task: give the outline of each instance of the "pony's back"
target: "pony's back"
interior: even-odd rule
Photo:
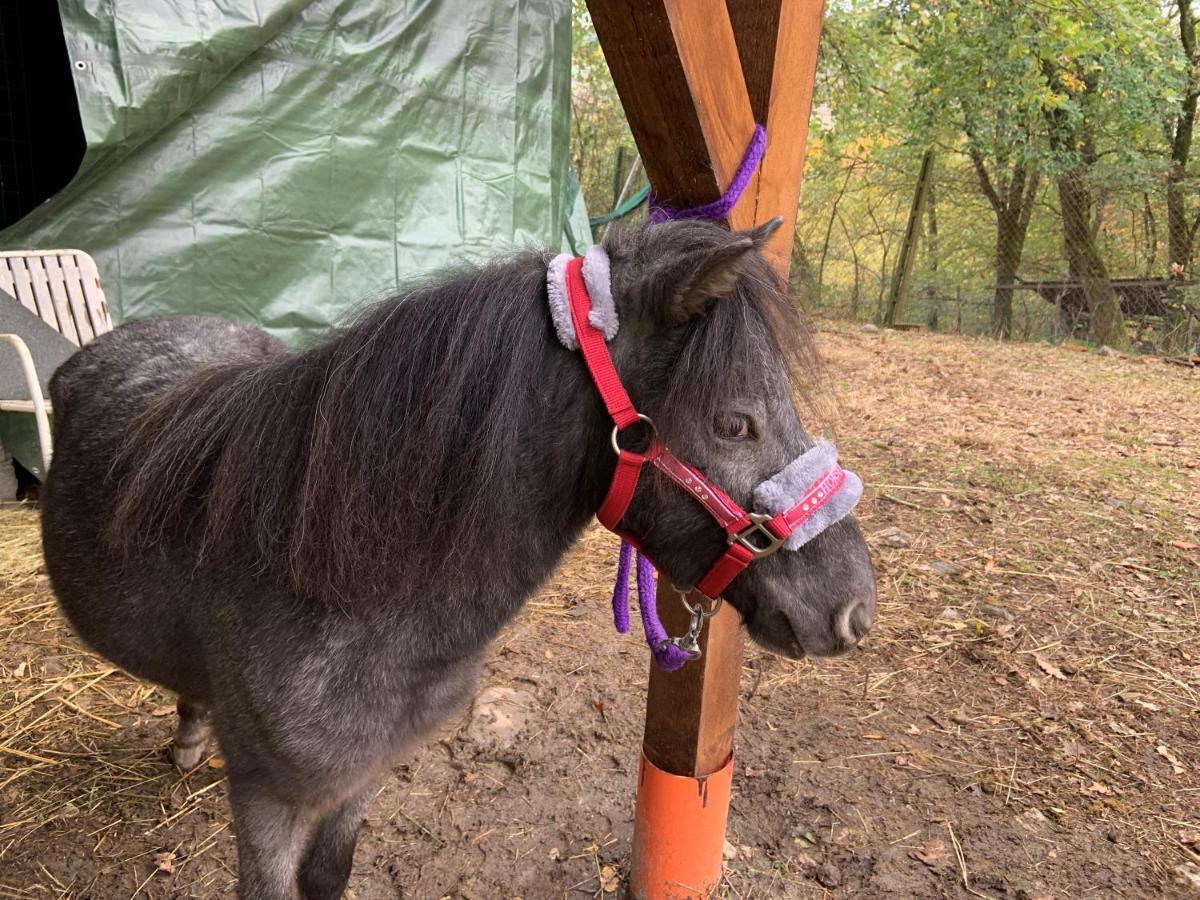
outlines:
[[[202,665],[188,648],[189,616],[175,605],[183,590],[173,590],[172,581],[188,574],[149,554],[133,562],[109,544],[108,528],[118,501],[111,471],[138,422],[167,396],[217,372],[257,363],[285,352],[282,344],[261,330],[213,318],[180,317],[147,320],[118,328],[84,347],[57,370],[49,384],[54,412],[54,458],[42,495],[43,544],[47,570],[64,612],[85,641],[127,669],[171,687],[204,676],[188,668]],[[163,653],[163,641],[174,645],[175,653]],[[137,634],[131,633],[129,622],[138,622]]]

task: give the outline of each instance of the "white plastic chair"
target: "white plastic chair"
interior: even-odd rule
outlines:
[[[112,329],[111,319],[95,262],[88,254],[77,250],[53,250],[49,251],[0,251],[0,292],[0,302],[16,301],[77,347]],[[0,334],[0,341],[14,348],[28,389],[28,398],[0,397],[0,411],[32,413],[36,421],[44,472],[48,472],[52,453],[49,419],[52,409],[44,397],[33,357],[24,338],[17,333]]]

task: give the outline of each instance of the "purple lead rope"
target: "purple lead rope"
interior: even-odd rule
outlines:
[[[668,642],[668,636],[658,617],[656,604],[655,572],[651,561],[638,551],[636,564],[639,608],[644,633],[656,665],[664,671],[670,672],[680,669],[690,658],[680,647]],[[618,561],[617,578],[613,594],[613,608],[614,624],[618,632],[624,634],[629,631],[629,568],[634,549],[629,542],[623,540]]]
[[[655,194],[650,194],[648,224],[657,224],[672,220],[687,219],[719,220],[726,217],[732,210],[748,185],[765,152],[767,141],[766,129],[761,125],[756,124],[751,140],[736,170],[729,186],[720,198],[709,203],[679,210],[660,205]]]
[[[730,213],[747,187],[766,150],[767,138],[764,126],[756,124],[752,137],[728,187],[719,199],[710,203],[679,210],[660,205],[655,195],[650,195],[647,225],[682,219],[721,220]],[[669,672],[678,670],[689,660],[688,654],[676,645],[668,642],[668,636],[657,614],[654,566],[639,550],[636,565],[640,614],[647,643],[657,668]],[[617,576],[612,598],[615,629],[622,635],[629,631],[629,570],[634,547],[623,539],[618,561]]]

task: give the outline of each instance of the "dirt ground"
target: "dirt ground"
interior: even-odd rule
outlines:
[[[869,488],[860,513],[879,573],[879,621],[859,652],[835,661],[789,662],[751,648],[746,655],[724,895],[731,898],[904,897],[1076,898],[1200,896],[1200,372],[1149,360],[1127,360],[1057,348],[896,333],[871,334],[828,324],[819,338],[837,400],[831,430]],[[380,791],[363,828],[350,891],[354,899],[619,897],[629,851],[634,774],[645,699],[646,652],[636,637],[617,637],[606,615],[615,543],[595,529],[492,650],[477,704],[450,722]],[[219,756],[182,777],[163,756],[173,725],[171,699],[83,651],[61,622],[38,566],[36,508],[0,508],[0,898],[213,898],[233,896],[235,854]]]

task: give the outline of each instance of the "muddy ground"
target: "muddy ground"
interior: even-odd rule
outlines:
[[[1056,348],[899,333],[868,334],[828,325],[819,338],[837,400],[829,428],[869,486],[861,516],[878,567],[881,615],[861,651],[833,662],[789,662],[750,648],[746,656],[724,895],[733,898],[900,897],[1080,898],[1200,896],[1200,371]],[[646,654],[636,637],[617,637],[606,617],[614,543],[594,530],[491,652],[477,704],[447,724],[379,793],[363,829],[349,895],[355,898],[535,898],[620,896],[629,850],[634,775],[645,696]],[[219,756],[183,777],[164,760],[173,722],[170,698],[84,652],[62,624],[38,568],[36,508],[0,508],[0,898],[213,898],[233,896],[235,853]]]

